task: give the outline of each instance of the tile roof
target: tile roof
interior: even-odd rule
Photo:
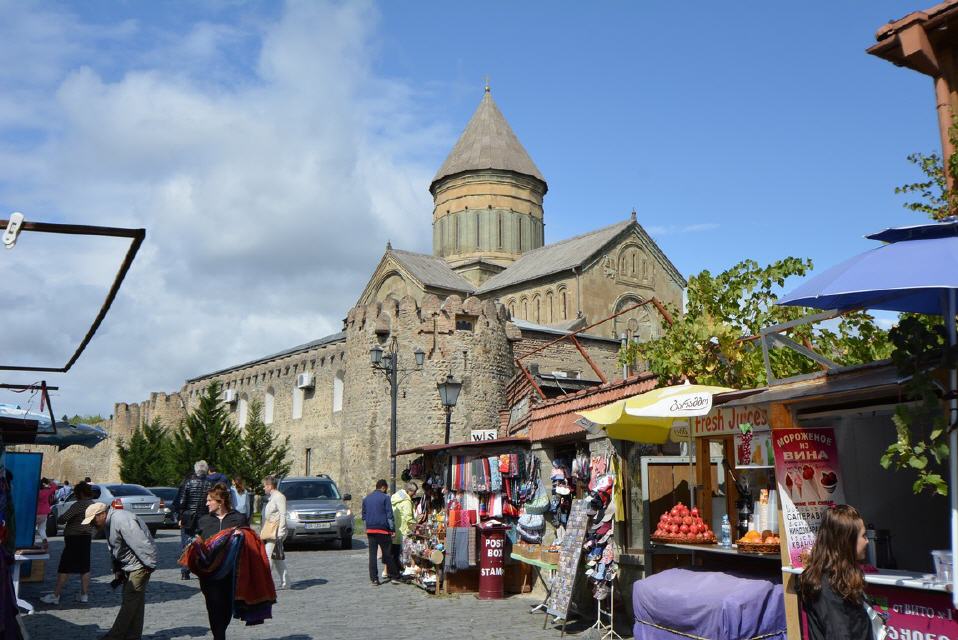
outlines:
[[[431,186],[443,178],[467,171],[489,169],[506,170],[535,177],[545,183],[544,178],[522,145],[492,98],[487,88],[483,98],[456,144],[435,176]]]
[[[477,293],[484,293],[507,287],[548,275],[565,271],[580,266],[591,258],[607,244],[633,224],[630,219],[594,231],[535,249],[522,254],[515,262],[502,272],[490,278],[478,289]]]
[[[425,286],[466,293],[474,292],[474,285],[453,270],[443,258],[430,255],[390,249],[387,253],[405,267],[411,275]]]
[[[334,334],[275,353],[261,358],[192,378],[187,380],[188,383],[217,376],[229,372],[238,370],[298,353],[310,350],[317,347],[346,340],[346,336],[345,332],[339,332]]]

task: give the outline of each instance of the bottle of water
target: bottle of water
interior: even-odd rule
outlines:
[[[729,520],[728,515],[724,514],[722,519],[721,532],[721,546],[725,548],[731,548],[732,544],[731,537],[731,526]]]

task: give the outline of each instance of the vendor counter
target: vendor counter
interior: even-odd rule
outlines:
[[[897,587],[936,592],[951,593],[950,584],[937,581],[935,575],[917,572],[881,569],[876,573],[865,573],[865,580],[866,584],[890,587]],[[782,572],[800,576],[803,571],[803,568],[781,567]]]
[[[736,546],[726,548],[719,545],[704,545],[673,543],[651,543],[648,549],[649,575],[674,568],[692,568],[700,570],[726,572],[770,580],[777,582],[781,582],[781,554],[759,554],[740,551]]]

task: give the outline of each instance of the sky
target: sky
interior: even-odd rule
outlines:
[[[632,211],[683,274],[722,270],[748,257],[764,263],[787,256],[813,258],[817,272],[873,245],[861,236],[885,227],[920,222],[893,188],[921,177],[905,156],[939,150],[932,80],[864,53],[880,25],[923,7],[900,1],[829,3],[783,3],[539,2],[131,2],[37,3],[0,0],[0,218],[20,210],[27,220],[146,228],[146,240],[103,326],[68,374],[7,373],[0,382],[31,383],[42,378],[61,389],[52,396],[56,414],[112,414],[114,402],[142,402],[151,391],[178,391],[186,379],[335,333],[363,288],[387,245],[431,253],[431,199],[427,186],[481,99],[486,76],[498,105],[547,180],[546,242],[552,242],[625,219]],[[3,364],[59,366],[67,361],[96,314],[127,247],[124,241],[23,234],[14,250],[1,252]],[[37,399],[0,391],[0,401],[37,407]]]

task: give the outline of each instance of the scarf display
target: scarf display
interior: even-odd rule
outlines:
[[[233,617],[243,620],[249,626],[260,624],[272,617],[272,606],[276,601],[276,594],[268,559],[262,542],[252,529],[244,526],[222,530],[205,541],[199,536],[183,551],[179,563],[201,578],[220,580],[232,576],[230,583],[232,591]]]

